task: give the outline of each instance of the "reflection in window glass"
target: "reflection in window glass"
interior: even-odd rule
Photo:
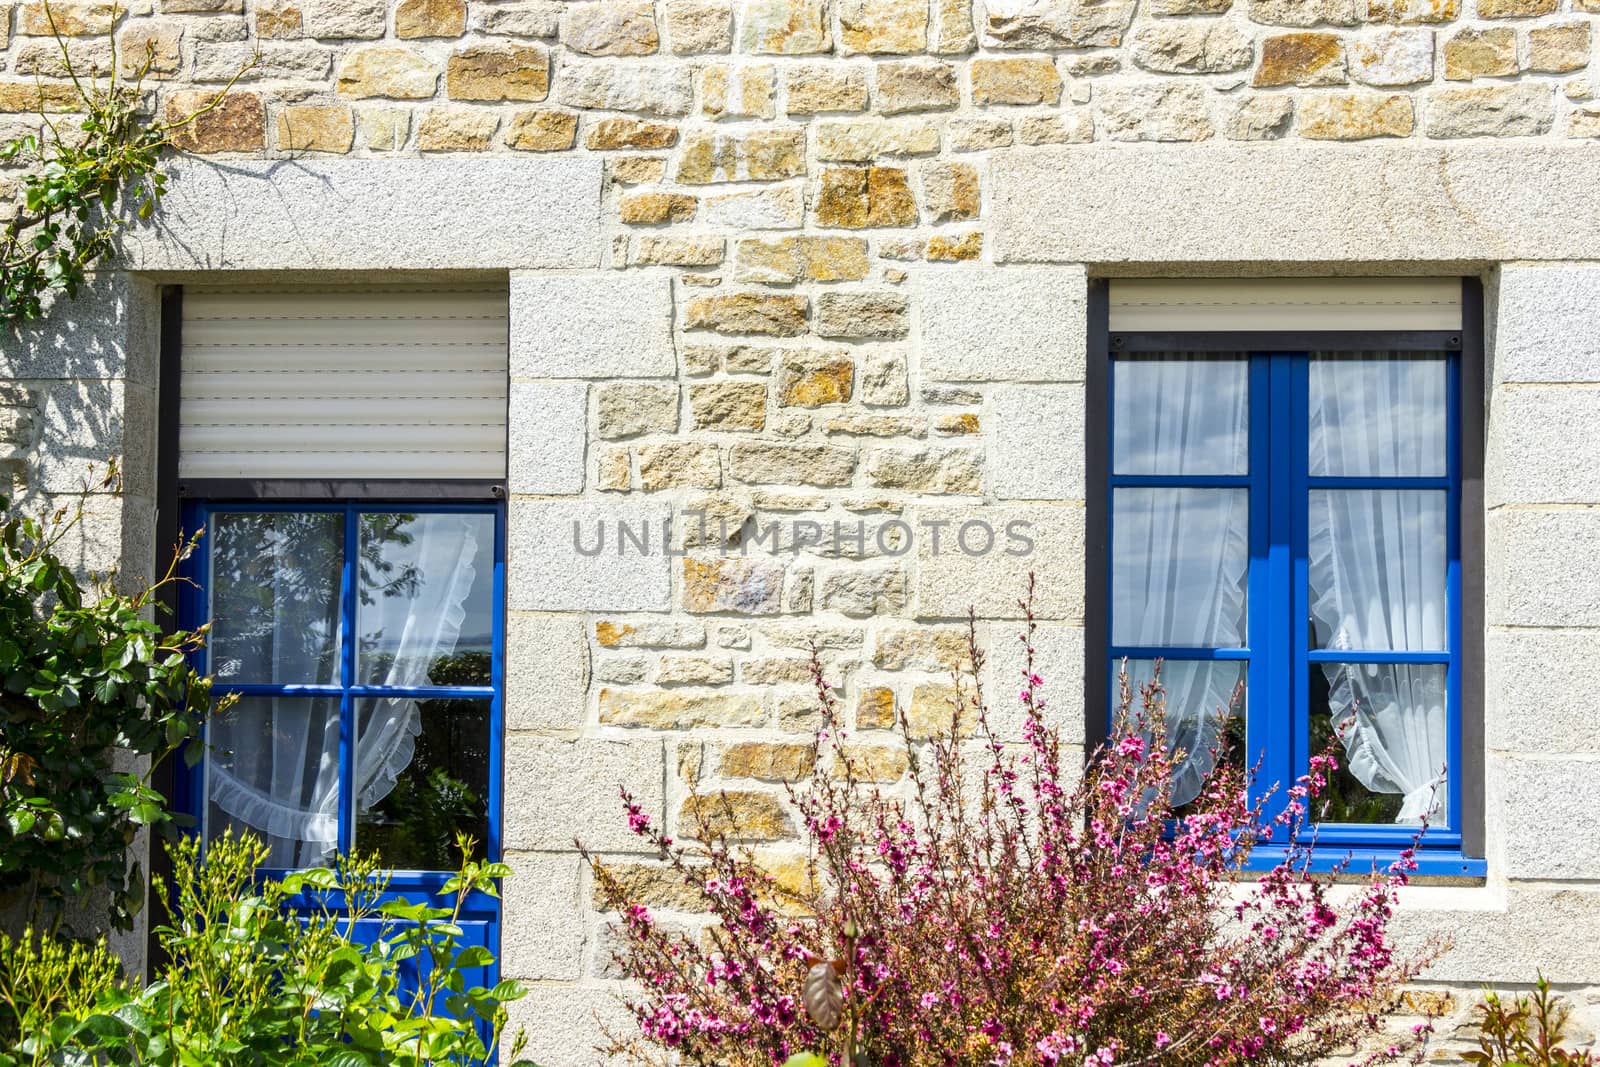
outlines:
[[[1339,768],[1328,785],[1324,823],[1415,824],[1428,812],[1432,826],[1449,825],[1450,815],[1444,777],[1448,762],[1446,688],[1446,664],[1387,664],[1355,663],[1314,665],[1310,678],[1311,752],[1322,752],[1336,733]]]
[[[226,512],[212,516],[210,534],[210,615],[214,625],[209,644],[210,667],[219,679],[232,682],[296,684],[340,684],[339,635],[343,533],[342,513]]]
[[[246,832],[263,841],[270,851],[265,866],[282,869],[323,864],[337,850],[339,799],[339,702],[337,698],[247,697],[208,722],[207,811],[205,832],[209,841],[229,829],[236,837]]]
[[[1444,358],[1368,359],[1312,357],[1309,366],[1309,473],[1313,476],[1443,476],[1446,472],[1447,375]]]
[[[1112,644],[1148,647],[1243,647],[1245,642],[1249,499],[1246,489],[1172,489],[1119,488],[1113,493],[1112,582]]]
[[[1247,475],[1249,409],[1248,362],[1241,358],[1177,358],[1119,359],[1114,366],[1113,470],[1119,474],[1172,475]]]
[[[358,677],[361,684],[406,687],[429,685],[489,685],[493,626],[493,517],[485,514],[419,514],[376,512],[362,515],[359,538]]]
[[[458,832],[475,838],[474,858],[486,857],[489,750],[489,702],[476,700],[442,699],[425,700],[381,699],[358,702],[357,804],[355,842],[357,850],[376,852],[383,866],[403,870],[454,870],[460,859],[455,843]]]

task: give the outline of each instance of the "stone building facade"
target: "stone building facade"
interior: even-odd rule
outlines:
[[[509,309],[508,519],[503,844],[513,868],[501,929],[505,973],[534,989],[517,1008],[540,1064],[584,1064],[601,1023],[619,1023],[605,929],[572,843],[576,835],[654,879],[618,815],[618,781],[675,826],[693,783],[729,791],[777,869],[793,862],[793,822],[780,781],[805,772],[812,711],[805,649],[815,641],[885,779],[904,773],[887,726],[898,708],[916,721],[940,705],[971,604],[1004,693],[1023,577],[1037,572],[1044,662],[1070,740],[1081,746],[1098,700],[1084,685],[1091,528],[1095,299],[1106,278],[1470,278],[1481,283],[1485,374],[1464,395],[1483,404],[1482,550],[1465,582],[1480,584],[1477,765],[1484,873],[1413,887],[1398,921],[1408,938],[1443,931],[1457,943],[1427,977],[1461,1012],[1480,983],[1525,984],[1540,970],[1593,1017],[1600,1002],[1600,825],[1587,792],[1600,768],[1600,706],[1581,666],[1600,654],[1600,599],[1586,563],[1600,528],[1600,326],[1600,119],[1592,0],[402,0],[63,0],[0,3],[0,136],[71,100],[50,15],[77,67],[150,64],[150,90],[166,116],[191,114],[236,77],[219,107],[185,129],[166,206],[79,301],[0,341],[0,446],[12,488],[34,503],[63,499],[107,456],[121,457],[124,493],[93,499],[75,551],[82,566],[148,572],[160,554],[163,292],[173,287],[492,287]],[[571,529],[674,519],[674,552],[591,557],[574,550]],[[772,552],[733,552],[747,524],[865,523],[866,540]],[[1031,530],[1033,554],[935,552],[927,536],[974,519]]]

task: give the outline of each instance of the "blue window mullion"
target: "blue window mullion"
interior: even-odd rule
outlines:
[[[490,706],[489,760],[491,768],[503,768],[503,753],[505,713],[504,678],[506,617],[506,553],[507,523],[505,509],[496,508],[494,526],[495,548],[494,555],[493,602],[496,615],[492,626],[491,647],[491,681],[494,693]],[[488,813],[486,841],[487,856],[492,862],[501,859],[502,797],[502,774],[491,773],[486,801]],[[500,947],[497,943],[492,947],[498,960]]]
[[[1309,663],[1434,664],[1449,664],[1452,660],[1452,653],[1446,650],[1429,651],[1383,650],[1312,649],[1305,654]]]
[[[1287,630],[1293,665],[1293,689],[1286,707],[1292,709],[1293,731],[1290,766],[1282,781],[1286,787],[1309,769],[1310,739],[1310,664],[1309,519],[1309,354],[1299,353],[1282,362],[1290,380],[1290,427],[1278,454],[1286,456],[1287,490],[1275,505],[1288,513],[1287,524],[1290,530],[1293,573],[1288,611]]]
[[[354,836],[354,801],[355,711],[354,700],[350,692],[356,677],[356,603],[358,596],[358,524],[355,506],[349,503],[345,506],[344,557],[341,579],[341,685],[339,747],[339,809],[338,848],[342,855],[351,849]]]
[[[1139,660],[1160,659],[1174,661],[1249,661],[1250,651],[1244,648],[1220,648],[1113,645],[1108,652],[1109,658],[1116,660],[1126,659]]]

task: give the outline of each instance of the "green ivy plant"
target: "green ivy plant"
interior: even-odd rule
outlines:
[[[69,908],[103,893],[112,927],[127,930],[145,895],[140,867],[128,864],[128,848],[141,826],[169,835],[175,824],[162,795],[151,786],[155,770],[198,731],[211,701],[211,681],[191,669],[188,656],[203,644],[207,630],[164,632],[154,617],[164,590],[180,580],[176,568],[195,546],[198,533],[181,546],[161,579],[128,592],[110,578],[92,576],[83,584],[56,551],[82,520],[82,502],[42,519],[17,513],[0,497],[0,906],[14,935],[24,927],[53,932]],[[115,491],[118,477],[113,467],[98,489]]]
[[[22,1024],[9,1034],[0,1029],[0,1067],[42,1067],[46,1064],[138,1065],[142,1067],[422,1067],[488,1064],[507,1023],[507,1004],[527,994],[523,986],[508,980],[489,987],[471,984],[468,974],[495,961],[488,949],[463,943],[459,909],[469,893],[496,893],[496,880],[511,874],[504,865],[472,861],[472,842],[458,840],[463,862],[432,903],[382,901],[388,882],[372,856],[347,859],[336,869],[302,870],[278,880],[255,876],[268,851],[258,840],[229,834],[201,848],[196,838],[184,838],[169,847],[174,873],[169,912],[178,918],[154,931],[168,961],[149,986],[130,987],[89,948],[28,949],[25,941],[0,944],[0,1015],[12,1003]],[[30,974],[45,960],[53,981],[79,987],[42,1009],[29,1005],[43,984]],[[414,967],[424,976],[420,982],[402,982],[402,970]],[[520,1033],[509,1056],[519,1067],[522,1042]],[[358,941],[352,934],[363,925],[378,935]]]
[[[0,231],[0,329],[41,317],[53,292],[75,298],[89,271],[113,250],[118,235],[134,220],[152,217],[166,189],[166,176],[159,167],[163,151],[172,144],[173,133],[217,107],[244,69],[203,107],[173,123],[154,118],[143,85],[154,58],[153,44],[130,78],[120,81],[113,34],[110,68],[104,79],[81,76],[73,67],[65,42],[55,33],[76,98],[71,119],[79,131],[65,135],[47,113],[43,89],[40,98],[41,131],[0,144],[0,167],[24,167],[15,212]],[[54,32],[56,26],[48,3],[44,6]]]

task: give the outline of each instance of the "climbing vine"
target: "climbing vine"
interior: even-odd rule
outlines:
[[[119,79],[115,41],[107,75],[83,76],[75,69],[59,32],[55,33],[73,92],[69,100],[47,99],[45,88],[40,89],[41,130],[0,144],[0,167],[22,167],[15,212],[0,231],[0,329],[40,317],[51,293],[75,297],[88,272],[112,250],[119,234],[136,220],[147,219],[156,211],[167,185],[160,161],[175,131],[192,123],[217,106],[233,84],[232,80],[205,105],[175,122],[156,119],[143,83],[155,58],[152,45],[128,78]],[[67,113],[54,121],[47,112],[51,105]],[[54,32],[55,22],[47,2],[45,10]]]

